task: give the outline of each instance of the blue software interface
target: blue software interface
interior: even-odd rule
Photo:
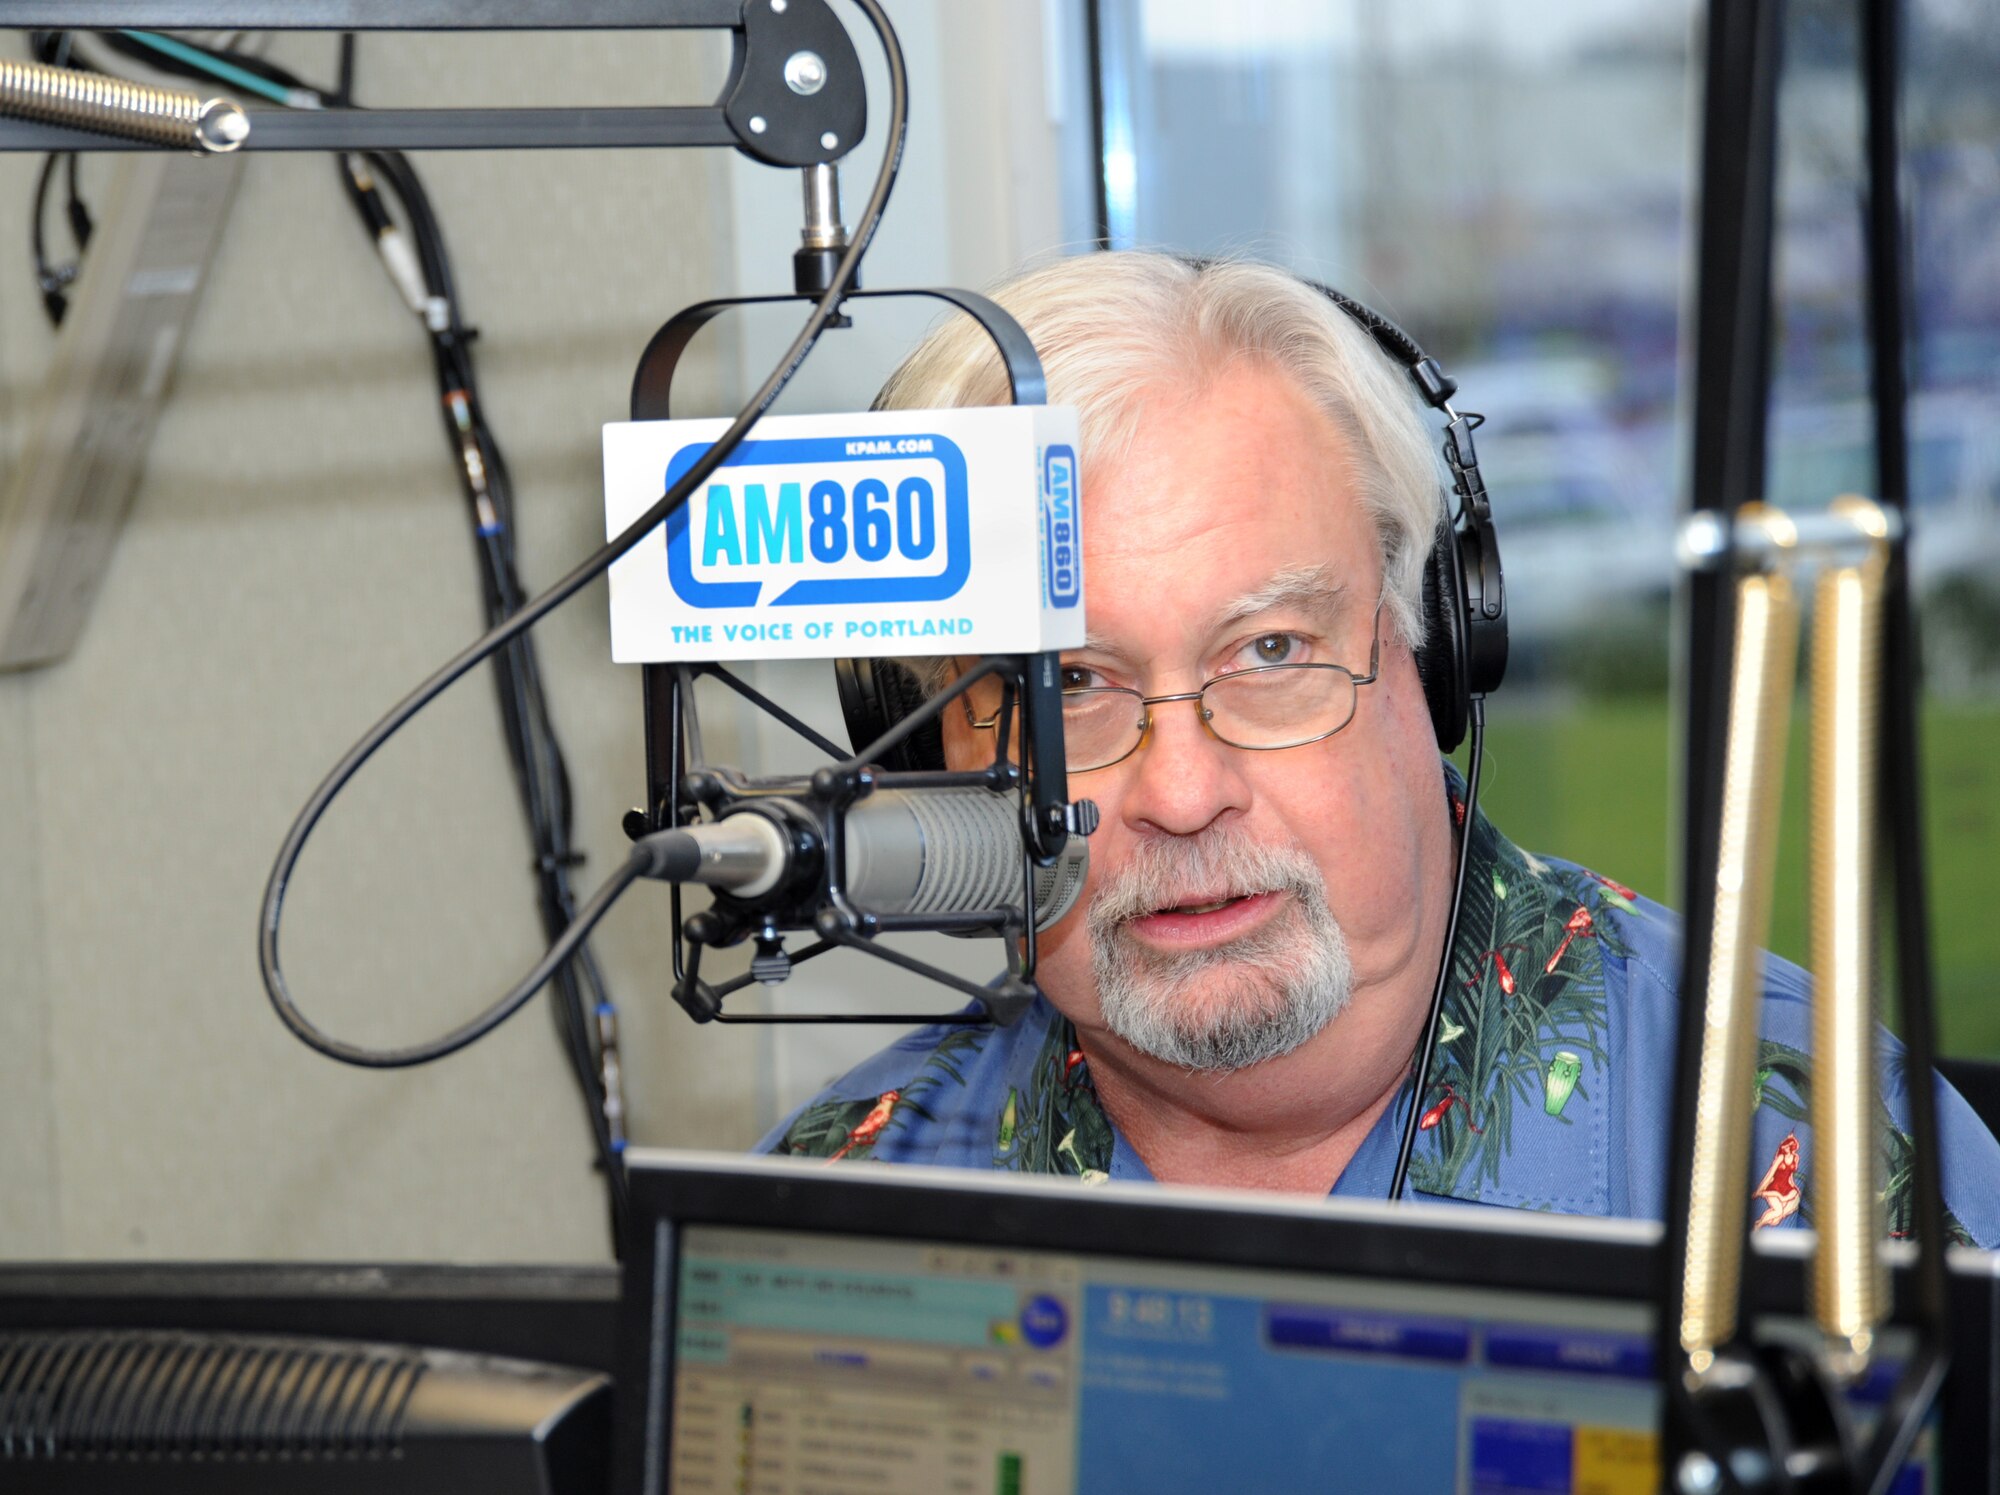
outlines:
[[[674,1495],[714,1492],[1017,1495],[1048,1491],[1453,1491],[1478,1495],[1648,1495],[1659,1486],[1647,1308],[1627,1302],[1038,1252],[690,1225],[682,1234],[669,1470]],[[1922,1466],[1910,1466],[1894,1495],[1921,1495],[1932,1487]],[[1864,1404],[1887,1391],[1888,1371],[1858,1392]]]

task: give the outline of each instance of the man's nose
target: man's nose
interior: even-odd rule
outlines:
[[[1162,832],[1184,835],[1199,831],[1228,812],[1248,807],[1248,787],[1242,771],[1242,753],[1219,741],[1206,727],[1199,698],[1158,702],[1148,708],[1151,723],[1145,741],[1132,761],[1132,778],[1119,810],[1128,824],[1141,824]]]

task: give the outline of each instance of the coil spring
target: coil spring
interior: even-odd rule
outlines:
[[[0,111],[57,125],[83,129],[164,146],[213,153],[234,151],[248,135],[249,121],[241,107],[229,99],[200,100],[196,95],[151,87],[85,71],[0,59]]]

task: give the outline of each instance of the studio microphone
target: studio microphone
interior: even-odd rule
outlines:
[[[1021,906],[1024,831],[1013,795],[976,787],[876,791],[844,812],[844,891],[857,907],[882,914],[952,914]],[[703,883],[751,903],[785,889],[802,859],[798,832],[806,817],[788,817],[769,799],[759,808],[742,808],[715,821],[662,832],[645,838],[653,861],[647,875],[671,881]],[[1088,868],[1087,842],[1072,834],[1051,866],[1033,868],[1035,928],[1045,930],[1070,912],[1079,898]]]

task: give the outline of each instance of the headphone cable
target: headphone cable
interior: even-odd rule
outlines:
[[[1483,759],[1484,697],[1476,694],[1469,701],[1470,745],[1463,821],[1460,832],[1455,878],[1440,966],[1420,1044],[1415,1056],[1414,1077],[1408,1114],[1404,1122],[1387,1199],[1396,1203],[1402,1199],[1434,1058],[1444,1003],[1454,969],[1454,953],[1470,863]]]

